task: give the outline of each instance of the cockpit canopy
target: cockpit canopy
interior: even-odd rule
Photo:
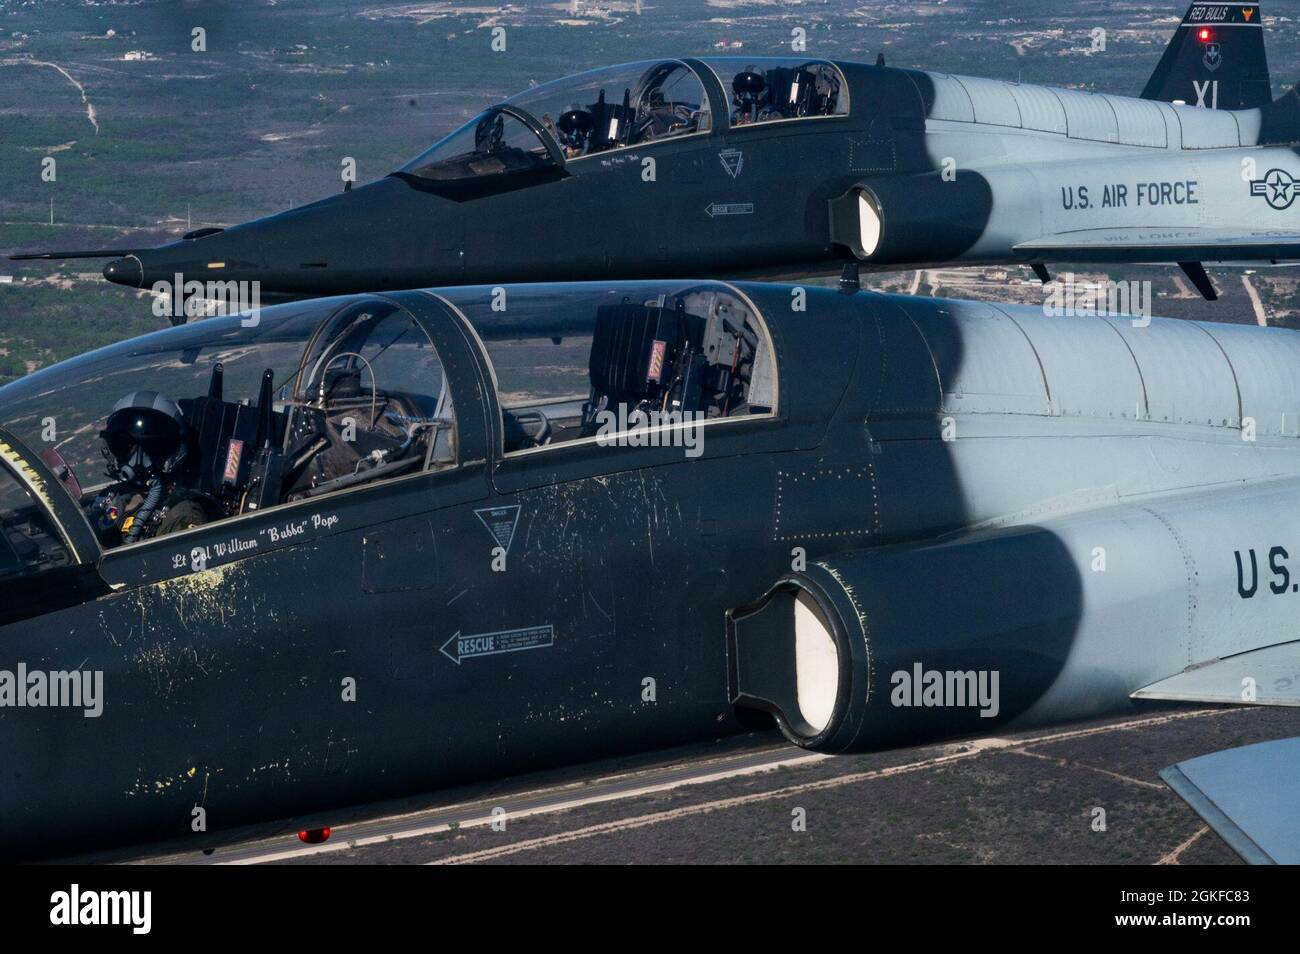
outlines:
[[[716,124],[705,82],[718,81],[730,107],[722,122],[732,128],[767,122],[848,115],[848,91],[841,71],[831,62],[784,57],[748,59],[715,57],[702,60],[707,69],[676,60],[642,61],[593,70],[533,87],[487,110],[402,167],[397,174],[435,189],[463,180],[506,176],[542,179],[561,176],[564,164],[615,150],[708,132]]]
[[[319,496],[377,480],[454,467],[457,457],[455,409],[439,355],[424,327],[409,312],[384,299],[362,297],[277,306],[247,325],[243,316],[213,318],[109,346],[36,373],[4,388],[4,428],[40,453],[70,489],[103,547],[110,548],[252,511]]]
[[[570,160],[613,149],[711,129],[708,99],[699,77],[681,61],[646,61],[590,71],[531,88],[489,109],[402,167],[398,172],[432,182],[542,170],[559,166],[559,157]]]
[[[486,111],[407,164],[401,171],[435,182],[508,173],[534,171],[558,165],[543,139],[518,115],[495,107]]]
[[[538,86],[509,98],[508,104],[527,111],[558,141],[567,159],[575,159],[621,147],[646,144],[653,141],[707,131],[713,127],[708,98],[699,76],[684,63],[677,61],[644,61],[593,70]]]
[[[760,123],[818,117],[847,115],[849,110],[847,86],[838,67],[828,61],[802,60],[785,57],[771,57],[749,60],[727,57],[711,57],[703,61],[717,76],[730,100],[730,127],[734,128]]]
[[[493,430],[501,457],[568,447],[582,455],[603,447],[683,447],[689,458],[703,452],[702,427],[775,417],[778,403],[776,352],[765,321],[744,291],[721,283],[660,281],[456,287],[413,293],[405,300],[363,295],[273,306],[259,315],[217,317],[122,342],[43,369],[0,390],[0,585],[75,566],[95,554],[271,509],[461,465],[463,437],[469,462],[486,459]],[[478,377],[474,356],[486,361],[487,379]],[[495,426],[482,429],[495,407]]]

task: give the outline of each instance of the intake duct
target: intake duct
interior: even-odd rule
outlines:
[[[860,261],[882,264],[929,262],[958,259],[980,240],[992,214],[993,194],[989,181],[980,173],[958,168],[949,175],[939,172],[872,178],[855,185],[844,194],[829,201],[830,239]]]
[[[727,613],[730,698],[734,705],[768,711],[791,742],[815,751],[833,753],[870,750],[928,740],[987,734],[991,728],[1024,712],[1052,686],[1069,655],[1081,614],[1081,586],[1077,568],[1057,535],[1035,526],[931,542],[842,553],[783,577],[756,602]]]

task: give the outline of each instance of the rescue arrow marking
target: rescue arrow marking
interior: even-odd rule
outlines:
[[[711,218],[726,215],[745,215],[752,214],[754,210],[754,203],[733,203],[729,204],[717,203],[713,203],[706,207],[706,212]]]
[[[554,645],[554,629],[550,623],[539,626],[463,636],[459,630],[440,647],[440,652],[457,665],[464,659],[495,655],[541,648],[548,648]]]

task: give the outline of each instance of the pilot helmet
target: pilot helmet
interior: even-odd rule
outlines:
[[[591,112],[577,105],[573,105],[561,115],[558,122],[560,134],[559,138],[562,145],[573,148],[582,148],[585,144],[587,138],[594,126],[594,119]]]
[[[154,391],[137,391],[125,396],[115,404],[100,435],[117,477],[129,481],[149,478],[165,473],[183,451],[187,425],[178,404],[167,396]]]
[[[732,81],[732,88],[738,102],[745,103],[755,103],[766,87],[766,81],[762,74],[756,71],[753,66],[748,66],[743,70],[737,73]]]

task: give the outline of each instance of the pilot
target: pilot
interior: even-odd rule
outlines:
[[[575,104],[562,114],[558,122],[558,139],[567,159],[584,155],[587,149],[594,124],[594,119],[591,112]]]
[[[90,503],[87,513],[103,546],[110,547],[172,532],[206,522],[206,514],[200,505],[175,492],[178,484],[190,469],[193,434],[178,404],[166,395],[146,390],[128,394],[115,404],[101,433],[102,452],[108,464],[107,475],[115,481]]]
[[[755,70],[750,64],[734,76],[732,82],[734,110],[731,117],[731,125],[744,125],[759,121],[766,102],[767,83],[763,75]]]

